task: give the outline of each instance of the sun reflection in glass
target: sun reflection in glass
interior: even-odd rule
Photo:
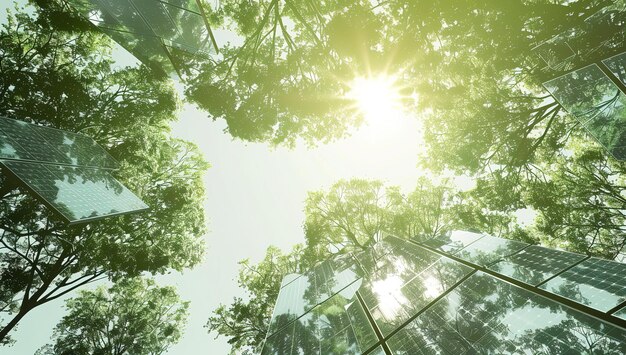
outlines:
[[[386,319],[394,318],[397,313],[404,304],[408,303],[408,299],[404,295],[401,290],[403,283],[402,279],[398,276],[392,275],[383,280],[375,281],[372,284],[372,290],[376,296],[379,302],[378,306],[379,310]]]
[[[430,276],[424,280],[424,285],[425,289],[424,294],[425,298],[429,299],[434,298],[438,296],[444,291],[442,285],[438,279],[432,276]]]

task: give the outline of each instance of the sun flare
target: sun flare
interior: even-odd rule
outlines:
[[[402,113],[402,100],[396,80],[393,76],[380,75],[373,77],[358,77],[354,79],[350,86],[350,90],[347,95],[347,98],[355,102],[356,109],[361,112],[368,123],[375,122],[380,122],[390,118],[399,117]]]

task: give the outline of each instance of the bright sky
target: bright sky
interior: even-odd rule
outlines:
[[[226,124],[222,121],[214,122],[192,105],[186,104],[180,113],[180,121],[173,125],[175,135],[198,145],[212,166],[205,175],[204,179],[207,196],[205,206],[209,229],[206,239],[207,248],[205,261],[194,269],[183,273],[159,277],[159,283],[176,285],[182,298],[191,301],[190,318],[183,339],[169,350],[169,354],[226,354],[229,349],[226,339],[213,339],[204,326],[212,310],[222,303],[228,304],[234,296],[243,296],[237,285],[238,261],[247,258],[257,261],[262,258],[268,245],[276,245],[286,251],[293,245],[304,241],[301,226],[304,218],[303,204],[307,191],[325,189],[338,180],[354,177],[380,179],[391,185],[399,185],[407,192],[413,188],[420,172],[416,167],[418,153],[420,149],[420,129],[418,120],[399,117],[395,115],[378,120],[360,130],[347,139],[313,149],[302,146],[292,150],[270,148],[264,144],[254,144],[236,141],[222,131]],[[49,341],[53,328],[63,315],[64,300],[60,299],[38,308],[25,317],[13,334],[17,344],[10,348],[0,348],[0,353],[31,354]],[[114,53],[121,63],[129,63],[129,55],[118,48]],[[13,6],[3,1],[0,5],[0,24],[5,20],[6,8]]]

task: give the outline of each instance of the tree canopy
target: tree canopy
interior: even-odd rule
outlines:
[[[53,336],[54,343],[39,350],[36,354],[43,355],[80,354],[109,354],[122,355],[126,354],[149,355],[157,355],[165,353],[169,347],[181,337],[188,313],[188,302],[182,302],[173,287],[159,287],[151,279],[131,278],[121,280],[108,289],[102,286],[90,291],[80,291],[78,295],[66,302],[67,313],[55,328]]]
[[[3,321],[0,331],[0,340],[7,341],[9,333],[26,314],[35,308],[60,297],[88,283],[104,278],[115,280],[145,273],[161,273],[171,269],[181,270],[199,263],[204,250],[202,236],[205,230],[202,175],[208,166],[194,145],[169,137],[169,123],[176,118],[178,99],[170,83],[153,75],[145,67],[112,69],[109,39],[96,32],[66,32],[53,30],[40,18],[19,11],[9,16],[0,33],[0,114],[44,125],[80,132],[91,136],[111,153],[121,164],[121,169],[114,174],[151,207],[148,212],[108,219],[84,225],[66,226],[33,198],[14,186],[3,190],[0,220],[0,305]]]

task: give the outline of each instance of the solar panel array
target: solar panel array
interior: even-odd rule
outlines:
[[[56,129],[34,125],[21,121],[0,117],[0,161],[5,171],[14,177],[45,204],[70,223],[86,222],[114,215],[140,211],[149,207],[112,176],[110,171],[118,167],[117,162],[101,147],[92,139],[83,135]]]
[[[408,241],[390,236],[363,252],[342,257],[341,267],[330,269],[328,260],[303,276],[288,275],[281,288],[262,354],[464,354],[487,353],[587,353],[626,354],[626,293],[626,265],[576,254],[493,237],[476,233],[458,231],[421,243]],[[324,297],[313,300],[309,295],[320,294],[317,289],[335,279],[331,270],[343,274],[350,269],[350,277],[333,289],[325,288]],[[299,307],[290,307],[290,316],[283,323],[276,320],[285,316],[285,304],[306,305]],[[325,281],[311,281],[324,269]],[[571,308],[563,298],[585,305]],[[607,315],[601,319],[591,314],[596,310]]]
[[[92,23],[125,48],[141,61],[149,66],[158,68],[167,73],[177,71],[186,53],[194,55],[201,53],[209,53],[212,47],[216,45],[204,13],[197,0],[66,0],[78,13],[89,19]]]

